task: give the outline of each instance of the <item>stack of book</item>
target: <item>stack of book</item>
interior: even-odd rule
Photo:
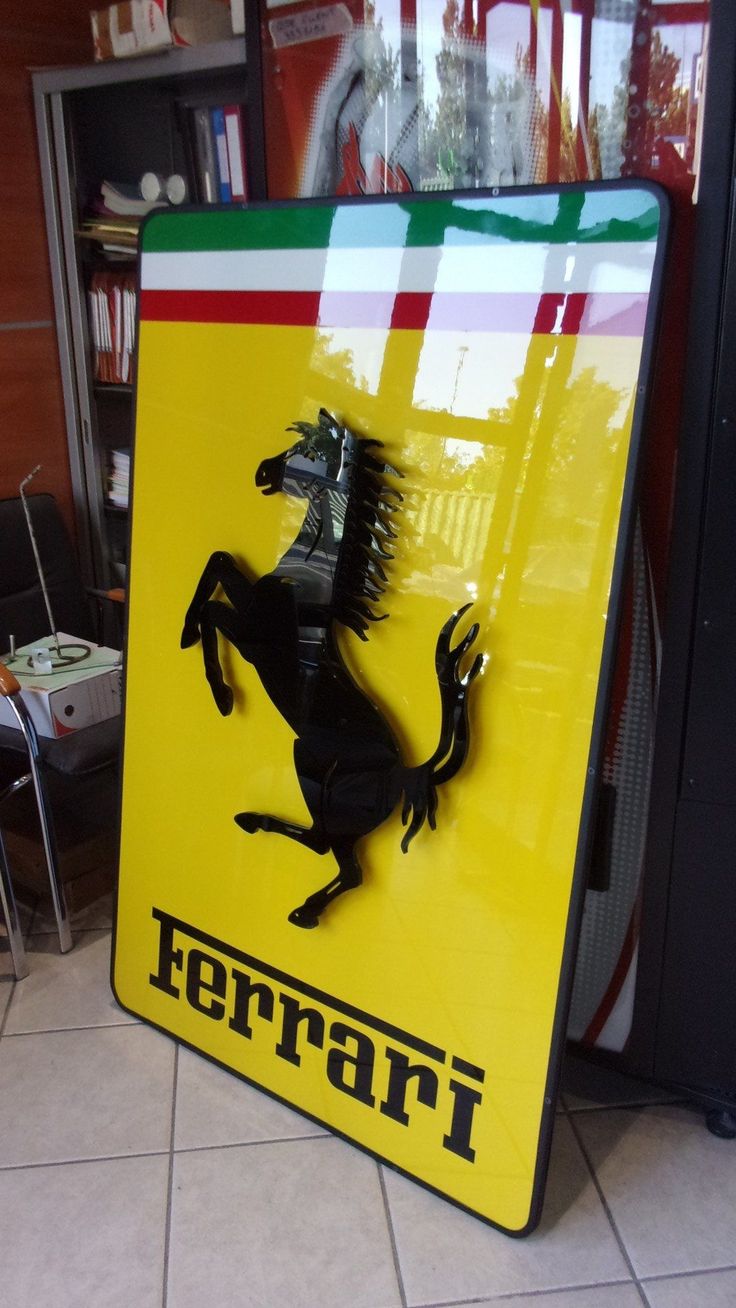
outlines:
[[[221,106],[199,106],[191,109],[191,136],[193,160],[193,170],[197,185],[197,197],[200,203],[224,203],[245,201],[247,197],[247,179],[242,110],[238,103]]]
[[[90,335],[94,353],[94,372],[95,380],[113,384],[126,384],[132,382],[132,362],[135,339],[136,307],[136,282],[133,274],[99,270],[92,277],[88,292]]]
[[[84,219],[78,232],[80,238],[94,242],[106,255],[131,258],[135,256],[137,250],[140,220],[132,218],[93,216]]]
[[[84,218],[78,234],[83,238],[95,242],[108,256],[133,257],[136,251],[141,220],[153,209],[164,205],[165,201],[148,201],[142,198],[138,184],[103,181],[100,194],[95,203],[93,212]]]
[[[106,501],[117,508],[128,509],[129,493],[130,449],[126,447],[108,450],[108,459],[106,493]]]

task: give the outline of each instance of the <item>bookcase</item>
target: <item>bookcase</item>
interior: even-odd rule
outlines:
[[[95,376],[95,350],[88,297],[94,275],[107,268],[136,275],[136,251],[110,253],[80,235],[84,220],[99,196],[103,181],[136,185],[144,173],[184,177],[188,201],[205,201],[195,130],[202,108],[239,104],[248,199],[265,197],[259,59],[246,36],[220,42],[96,65],[37,71],[32,76],[72,485],[81,565],[87,585],[107,587],[126,583],[127,509],[112,502],[107,490],[112,451],[131,446],[133,418],[132,368],[126,382],[111,383]]]

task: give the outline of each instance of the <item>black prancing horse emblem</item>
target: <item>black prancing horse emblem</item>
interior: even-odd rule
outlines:
[[[479,654],[464,675],[460,665],[478,635],[477,624],[452,648],[452,636],[468,604],[452,615],[439,632],[435,659],[442,713],[439,742],[430,759],[416,767],[404,766],[397,741],[383,715],[351,677],[339,653],[334,624],[347,626],[365,640],[369,622],[380,620],[370,607],[385,591],[385,564],[393,557],[389,547],[396,534],[389,520],[403,497],[384,479],[403,475],[375,455],[381,443],[358,437],[322,409],[315,424],[299,422],[291,428],[300,438],[284,452],[259,464],[255,481],[266,496],[281,492],[307,501],[307,511],[296,539],[271,573],[251,582],[228,552],[215,552],[207,562],[186,615],[181,641],[184,649],[201,639],[206,676],[221,714],[232,711],[233,694],[223,677],[218,648],[218,632],[255,668],[271,700],[295,732],[294,759],[299,782],[313,823],[308,829],[273,816],[251,812],[238,813],[234,819],[245,832],[269,831],[287,836],[319,854],[333,852],[338,874],[290,914],[289,921],[303,928],[317,927],[321,913],[335,897],[360,885],[362,877],[355,844],[383,823],[402,800],[403,852],[426,820],[434,830],[437,806],[436,787],[457,774],[468,749],[467,690],[483,665]],[[228,602],[212,598],[219,585]]]

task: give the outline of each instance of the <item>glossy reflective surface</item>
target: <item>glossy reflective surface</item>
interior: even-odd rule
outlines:
[[[274,198],[302,195],[349,195],[482,186],[508,186],[647,176],[687,195],[696,194],[706,90],[710,8],[708,0],[650,0],[640,4],[608,0],[428,0],[307,0],[297,15],[273,15],[263,30],[269,194]]]
[[[380,458],[380,442],[359,438],[322,409],[315,422],[294,425],[301,439],[282,453],[261,462],[254,481],[266,496],[281,492],[305,503],[306,513],[297,537],[271,573],[251,582],[229,554],[215,553],[207,563],[186,616],[181,642],[184,649],[201,639],[206,675],[221,714],[232,712],[234,694],[223,678],[217,635],[226,638],[256,670],[271,700],[296,734],[294,761],[312,825],[306,828],[266,813],[241,812],[234,819],[245,832],[268,831],[285,836],[319,854],[332,852],[339,868],[336,877],[288,915],[294,925],[313,929],[328,903],[363,880],[355,844],[384,822],[401,800],[407,833],[401,843],[404,852],[425,821],[436,827],[437,786],[457,774],[468,749],[467,690],[483,664],[479,654],[464,674],[459,669],[478,632],[477,623],[453,649],[450,639],[467,605],[444,624],[437,643],[435,660],[442,711],[438,745],[430,758],[412,769],[403,765],[397,740],[377,707],[369,701],[346,668],[336,641],[339,623],[366,641],[369,622],[380,620],[372,606],[385,593],[386,565],[394,556],[387,547],[398,535],[388,521],[403,497],[383,480],[387,474],[402,475]],[[210,597],[221,586],[228,604]]]
[[[597,841],[590,892],[586,900],[570,1020],[570,1035],[584,1044],[621,1052],[627,1042],[633,1020],[648,808],[666,602],[671,511],[679,434],[695,232],[692,207],[699,200],[701,159],[709,95],[710,0],[440,0],[302,0],[298,14],[271,14],[262,27],[268,186],[271,197],[445,190],[450,187],[519,186],[624,177],[651,178],[665,185],[677,209],[666,294],[660,331],[660,356],[668,361],[659,373],[650,407],[648,445],[641,483],[636,547],[632,557],[605,752],[606,775],[612,791],[605,836]],[[431,387],[441,348],[423,371]]]
[[[590,774],[600,741],[599,678],[609,661],[622,506],[626,498],[663,221],[658,193],[635,186],[160,215],[147,223],[143,250],[121,867],[114,982],[123,1004],[503,1228],[523,1231],[537,1220],[552,1108],[545,1098],[579,841],[595,794]],[[322,408],[394,470],[370,473],[403,496],[379,575],[360,573],[334,632],[338,658],[311,674],[309,643],[335,605],[346,603],[335,582],[348,512],[332,455],[298,447]],[[437,830],[417,823],[407,858],[395,756],[414,774],[445,743],[443,677],[458,704],[452,657],[472,668],[476,649],[487,656],[468,694],[469,747],[460,772],[437,792]],[[364,880],[359,892],[331,899],[316,931],[295,930],[288,918],[324,884],[324,862],[302,836],[347,814]],[[388,767],[340,776],[339,805],[326,780],[325,759],[336,755],[335,721],[346,758],[356,757],[352,725],[361,714]],[[307,723],[328,723],[329,747],[294,766]],[[202,634],[212,687],[228,714],[217,713],[197,647],[181,651],[182,624],[196,594],[184,644]],[[266,581],[277,604],[248,621],[248,586]],[[310,720],[301,691],[312,676],[329,703]],[[316,483],[331,506],[317,540]],[[363,604],[390,616],[363,630]],[[406,787],[415,819],[432,804]],[[435,665],[438,632],[449,671]],[[471,651],[464,642],[474,623],[480,627]],[[445,625],[471,603],[454,632]],[[463,709],[451,729],[464,737]]]

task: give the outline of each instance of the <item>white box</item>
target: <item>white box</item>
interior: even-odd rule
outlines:
[[[99,10],[93,10],[90,15],[92,28],[95,60],[99,61],[142,54],[172,45],[173,39],[170,27],[166,0],[121,0],[121,2]]]
[[[2,661],[16,677],[22,688],[22,697],[39,735],[58,738],[120,714],[122,663],[119,651],[77,639],[64,633],[58,633],[60,645],[86,646],[91,652],[87,658],[62,670],[35,672],[30,665],[31,650],[45,649],[54,654],[54,639],[48,635],[18,649],[14,658],[3,657]],[[0,724],[18,728],[17,720],[7,699],[0,696]]]
[[[119,0],[119,3],[91,12],[91,19],[95,61],[135,56],[170,47],[199,45],[227,39],[235,32],[244,31],[244,25],[237,28],[231,14],[229,0]]]

